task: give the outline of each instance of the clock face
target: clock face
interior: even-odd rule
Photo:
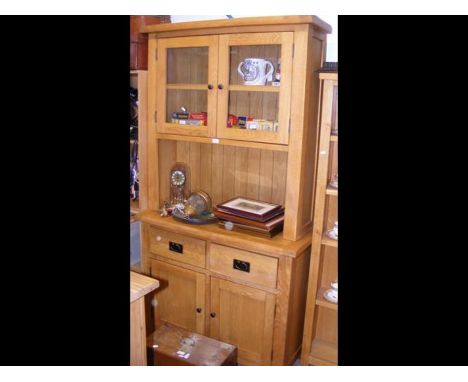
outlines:
[[[172,185],[176,186],[180,186],[184,185],[185,181],[186,180],[185,175],[182,171],[178,170],[175,171],[171,173],[171,181]]]

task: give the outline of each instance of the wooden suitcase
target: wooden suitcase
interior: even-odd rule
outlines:
[[[147,337],[147,343],[148,365],[163,366],[233,366],[237,365],[237,348],[232,345],[194,333],[185,330],[165,323],[154,332]]]
[[[130,16],[130,70],[147,70],[148,64],[148,34],[143,34],[139,33],[142,27],[146,25],[165,23],[171,23],[170,16],[162,15],[164,16]]]

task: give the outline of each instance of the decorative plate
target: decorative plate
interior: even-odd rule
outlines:
[[[199,225],[204,224],[208,224],[217,222],[218,220],[214,215],[213,213],[205,214],[194,216],[191,217],[184,214],[180,209],[176,208],[172,211],[172,215],[176,220],[189,224],[197,224]]]

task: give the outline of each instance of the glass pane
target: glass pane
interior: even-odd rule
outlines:
[[[182,83],[191,84],[208,84],[208,47],[193,47],[191,48],[171,48],[167,49],[167,83],[170,84]]]
[[[254,130],[278,132],[278,108],[279,92],[238,91],[229,91],[228,118],[227,127]]]
[[[191,90],[167,89],[167,96],[166,121],[168,123],[175,123],[183,125],[191,125],[196,126],[207,125],[207,90]]]
[[[230,46],[230,84],[235,85],[274,85],[278,86],[280,81],[281,45],[251,45],[247,46]]]

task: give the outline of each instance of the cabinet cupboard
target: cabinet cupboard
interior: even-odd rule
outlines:
[[[155,318],[160,321],[170,322],[187,330],[201,334],[205,334],[205,328],[204,317],[206,309],[205,306],[205,282],[206,276],[201,273],[168,264],[160,261],[151,260],[151,276],[159,280],[161,289],[158,291],[157,302],[157,314]]]
[[[314,187],[318,145],[317,119],[319,84],[317,71],[324,60],[326,34],[331,31],[330,26],[314,16],[290,16],[236,19],[148,26],[143,29],[149,35],[148,70],[148,208],[140,216],[142,223],[142,265],[144,270],[162,281],[156,296],[155,320],[166,321],[238,346],[238,363],[248,365],[290,365],[298,357],[301,347],[311,242]],[[158,210],[169,197],[169,171],[177,161],[189,165],[191,190],[201,189],[210,195],[214,205],[239,195],[285,206],[284,232],[271,238],[257,237],[243,233],[223,230],[217,224],[189,225],[159,215]],[[250,265],[244,269],[233,266],[239,261]]]
[[[155,119],[156,130],[161,133],[189,135],[274,143],[287,144],[289,130],[293,42],[293,32],[278,32],[276,33],[248,33],[232,35],[187,37],[160,39],[157,44],[158,65],[157,70],[157,90],[158,98]],[[273,70],[281,63],[281,80],[279,86],[272,86],[273,72],[270,81],[266,80],[266,85],[244,85],[239,74],[239,65],[247,59],[259,55],[270,63],[267,68]],[[229,115],[242,116],[264,119],[272,123],[268,130],[260,130],[258,125],[255,129],[239,129],[228,125]],[[207,112],[206,126],[187,125],[187,120],[179,120],[175,123],[174,112],[179,112],[182,106],[190,112]]]

